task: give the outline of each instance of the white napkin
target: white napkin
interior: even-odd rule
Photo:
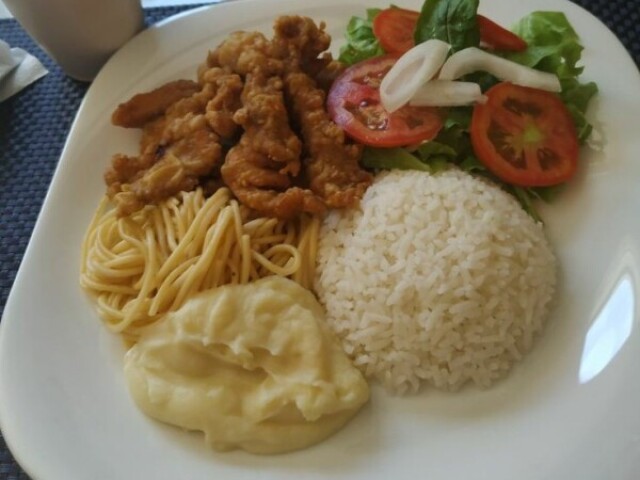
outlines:
[[[12,48],[4,41],[0,39],[0,103],[15,94],[30,84],[48,73],[46,69],[37,58],[31,55],[24,50],[19,48]]]

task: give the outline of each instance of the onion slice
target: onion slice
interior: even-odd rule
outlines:
[[[428,82],[418,89],[418,90],[410,100],[410,105],[415,106],[447,107],[462,106],[470,105],[476,103],[485,103],[487,99],[482,93],[480,86],[476,83],[435,79]]]
[[[470,47],[454,53],[443,65],[438,78],[445,80],[452,80],[479,70],[488,72],[501,80],[508,81],[521,86],[530,87],[552,92],[561,92],[561,86],[556,75],[536,70],[508,60],[484,51],[475,47]]]
[[[433,78],[445,62],[450,46],[445,42],[435,39],[431,39],[414,47],[401,56],[385,76],[380,85],[380,96],[383,107],[390,113],[397,110],[408,103],[420,86]]]

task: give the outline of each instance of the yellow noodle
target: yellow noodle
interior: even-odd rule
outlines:
[[[167,244],[169,248],[169,252],[175,250],[179,241],[175,226],[171,216],[172,210],[171,210],[168,202],[156,209],[160,211],[162,216],[165,232]]]
[[[158,274],[162,277],[170,271],[186,256],[188,257],[193,255],[187,255],[192,242],[197,243],[205,234],[207,229],[201,227],[214,223],[222,205],[226,200],[228,195],[221,189],[208,200],[200,210],[192,223],[181,239],[177,247],[163,266]]]
[[[267,270],[281,276],[290,276],[301,266],[301,260],[298,250],[290,245],[285,245],[283,244],[272,247],[263,254],[253,251],[252,256],[256,262],[257,262]],[[289,252],[291,256],[285,265],[279,265],[273,262],[270,257],[275,253],[281,252],[279,251],[285,251]]]
[[[225,239],[223,246],[220,251],[219,258],[215,259],[210,268],[208,285],[207,283],[206,288],[214,288],[228,282],[225,281],[226,265],[226,259],[230,258],[230,253],[236,243],[234,236],[228,235]]]
[[[180,279],[193,265],[197,261],[197,257],[188,259],[171,272],[158,287],[156,295],[151,305],[149,312],[149,316],[154,316],[161,312],[168,310],[182,283]]]
[[[169,245],[168,236],[165,223],[162,216],[161,209],[153,209],[151,215],[151,220],[153,223],[153,229],[156,233],[158,241],[159,253],[163,259],[168,257],[170,253],[170,249]]]
[[[240,283],[245,284],[249,282],[251,270],[251,243],[249,234],[244,234],[241,238],[240,242],[242,254],[242,259],[240,273]]]
[[[114,258],[105,262],[103,266],[107,268],[131,268],[144,265],[143,264],[140,257],[136,254],[134,250],[131,250],[131,253],[122,255]]]
[[[186,228],[178,205],[176,202],[169,202],[169,209],[172,215],[171,220],[171,224],[172,223],[176,232],[176,237],[178,243],[184,238],[186,232]]]
[[[225,208],[221,214],[213,228],[215,232],[210,242],[206,244],[202,254],[195,265],[192,274],[186,279],[174,301],[171,309],[175,309],[183,304],[190,294],[197,293],[200,284],[206,273],[206,269],[212,262],[220,243],[225,230],[230,224],[233,217],[232,212]]]
[[[119,218],[107,199],[102,200],[91,222],[83,243],[80,284],[95,301],[98,312],[110,329],[123,334],[127,341],[134,342],[141,328],[153,322],[167,311],[178,308],[195,293],[229,283],[245,283],[269,275],[288,276],[308,287],[313,278],[319,223],[319,218],[303,216],[290,221],[283,221],[271,218],[251,218],[248,210],[232,200],[229,190],[224,187],[206,199],[201,189],[180,194],[153,206],[149,206],[127,217]]]
[[[138,266],[130,268],[113,268],[105,267],[105,265],[93,262],[92,261],[91,271],[94,275],[115,280],[119,278],[128,278],[133,276],[138,275],[144,272],[144,266]]]
[[[95,280],[89,275],[83,275],[81,278],[80,283],[83,288],[88,291],[99,292],[109,292],[120,293],[133,296],[137,294],[138,290],[130,285],[122,285]]]
[[[231,200],[230,204],[232,209],[234,220],[235,234],[236,242],[240,242],[243,236],[242,214],[238,202],[235,200]]]

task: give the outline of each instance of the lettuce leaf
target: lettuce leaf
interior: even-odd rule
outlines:
[[[372,24],[374,17],[382,10],[377,8],[367,9],[366,18],[354,16],[350,19],[345,36],[347,43],[340,50],[339,60],[345,64],[350,65],[385,53],[378,41],[373,33]]]
[[[361,160],[361,164],[367,168],[378,170],[389,170],[393,169],[408,170],[417,170],[431,172],[431,168],[416,157],[403,148],[381,148],[365,147]]]
[[[562,12],[552,12],[538,11],[524,16],[511,30],[525,40],[529,46],[526,51],[508,54],[508,58],[521,64],[556,74],[561,78],[572,78],[581,75],[583,68],[576,65],[580,59],[583,48],[579,42],[579,37]]]
[[[527,66],[556,74],[560,80],[562,87],[561,97],[572,115],[578,134],[579,141],[585,143],[593,128],[586,119],[585,114],[590,100],[597,93],[598,89],[596,83],[582,83],[576,78],[583,72],[583,67],[578,65],[583,48],[577,34],[565,16],[562,12],[552,12],[538,11],[525,16],[514,26],[513,31],[528,43],[528,47],[526,51],[507,54],[506,58]]]

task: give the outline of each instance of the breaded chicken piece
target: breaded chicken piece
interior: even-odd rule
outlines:
[[[155,112],[157,114],[137,117],[150,119],[141,126],[143,131],[140,144],[140,152],[138,156],[115,155],[109,168],[105,173],[108,195],[115,201],[119,216],[125,216],[149,204],[154,204],[181,191],[186,191],[194,189],[204,177],[210,176],[223,159],[222,138],[233,138],[236,134],[237,126],[232,119],[236,109],[240,106],[240,96],[242,88],[240,77],[224,69],[216,68],[206,72],[204,81],[197,85],[197,90],[189,96],[180,98],[169,105],[158,92],[164,91],[163,86],[147,94],[136,95],[128,104],[135,104],[134,99],[145,98],[144,104],[147,112]],[[207,110],[210,106],[216,110],[212,116]]]
[[[223,180],[242,204],[265,216],[289,219],[302,212],[318,214],[323,213],[325,209],[324,203],[308,189],[292,186],[292,179],[272,169],[268,159],[254,150],[250,140],[243,141],[244,137],[238,145],[232,148],[228,153],[221,170]]]
[[[119,185],[115,183],[109,185],[108,193],[112,196],[117,208],[119,216],[126,216],[142,208],[148,204],[154,204],[179,192],[192,190],[199,184],[200,179],[211,174],[216,166],[222,161],[223,153],[218,136],[212,132],[203,114],[190,114],[168,123],[164,130],[164,140],[154,145],[153,141],[138,157],[125,157],[126,163],[122,167],[118,164],[123,161],[122,156],[116,155],[112,162],[112,166],[104,176],[109,184],[109,175],[119,175]],[[131,166],[139,167],[137,173]]]
[[[126,102],[119,105],[113,113],[111,119],[114,125],[130,128],[142,128],[145,124],[161,115],[173,104],[179,100],[191,96],[200,90],[200,86],[195,82],[187,80],[179,80],[170,82],[149,92],[138,94],[134,96]]]
[[[282,218],[291,218],[300,212],[319,213],[324,211],[324,203],[310,191],[294,186],[294,179],[300,171],[300,162],[301,142],[291,130],[282,92],[282,80],[278,77],[268,77],[257,69],[252,73],[247,75],[242,97],[243,105],[233,119],[245,129],[238,145],[229,150],[221,170],[222,178],[239,200],[245,205],[264,215]]]
[[[282,91],[283,87],[282,80],[278,77],[267,77],[261,73],[257,72],[247,76],[242,96],[243,107],[234,114],[234,121],[244,128],[244,140],[251,139],[254,150],[269,159],[271,163],[281,174],[297,176],[300,170],[300,164],[301,142],[291,129]]]
[[[274,23],[274,36],[271,42],[271,50],[274,57],[289,63],[294,62],[299,69],[311,74],[317,63],[323,60],[320,55],[328,49],[332,39],[325,31],[326,26],[322,21],[318,26],[310,17],[296,16],[279,16]]]
[[[299,70],[311,76],[319,87],[326,91],[330,88],[334,80],[346,69],[346,65],[341,62],[334,60],[331,53],[326,50],[330,47],[331,38],[325,31],[325,25],[322,21],[318,26],[311,18],[300,16],[282,16],[277,18],[274,24],[274,36],[271,47],[273,55],[285,62],[285,71]]]
[[[362,145],[348,144],[343,130],[330,119],[324,107],[325,99],[324,91],[316,87],[314,81],[307,75],[301,72],[293,72],[285,76],[286,87],[293,113],[301,131],[304,142],[304,162],[306,174],[311,190],[322,198],[328,207],[339,208],[355,206],[373,180],[372,175],[360,167],[359,163],[362,153]]]
[[[126,215],[148,204],[154,204],[182,191],[189,191],[195,189],[201,178],[211,173],[213,169],[222,159],[222,150],[217,137],[214,133],[205,128],[195,130],[169,145],[162,154],[160,159],[141,175],[130,183],[130,190],[124,193],[124,198],[114,197],[120,213]],[[128,198],[132,193],[135,199]]]
[[[348,207],[356,205],[372,181],[372,176],[358,165],[362,152],[362,146],[347,143],[343,130],[330,119],[325,107],[325,93],[304,69],[318,60],[318,56],[330,44],[330,37],[325,33],[322,22],[318,27],[310,18],[297,16],[287,16],[277,18],[274,27],[273,50],[283,61],[285,68],[284,78],[286,98],[304,141],[304,162],[306,176],[312,191],[323,199],[327,206],[337,208]]]
[[[312,72],[308,71],[304,71],[313,78],[319,88],[328,93],[335,80],[346,70],[347,65],[337,60],[333,59],[331,53],[328,52],[324,54],[316,65],[316,70]]]
[[[234,138],[238,131],[238,125],[234,122],[233,117],[237,110],[242,107],[241,96],[243,88],[243,82],[239,75],[233,73],[228,69],[217,67],[213,67],[202,72],[201,81],[204,85],[213,85],[215,90],[213,97],[208,101],[205,111],[205,116],[212,130],[224,140],[230,140]]]
[[[264,35],[258,32],[249,32],[239,31],[231,34],[213,51],[209,52],[206,64],[207,68],[216,67],[223,67],[243,77],[257,69],[263,74],[268,76],[279,75],[282,71],[282,62],[272,55],[270,42]]]

